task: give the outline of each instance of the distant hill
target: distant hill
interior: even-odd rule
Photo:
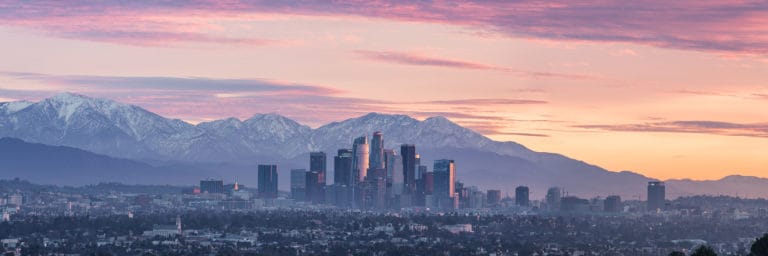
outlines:
[[[122,159],[96,154],[79,149],[62,146],[52,146],[25,142],[19,139],[11,138],[0,138],[0,178],[6,179],[17,178],[25,179],[36,183],[66,185],[75,185],[96,184],[102,182],[121,182],[131,184],[194,184],[201,176],[205,177],[207,172],[200,170],[181,170],[174,166],[154,167],[148,164],[132,160]]]
[[[716,196],[723,195],[738,196],[744,198],[768,198],[765,193],[768,193],[768,179],[748,176],[732,175],[718,180],[696,181],[687,179],[679,180],[666,180],[668,193],[681,196],[704,195],[709,195]]]

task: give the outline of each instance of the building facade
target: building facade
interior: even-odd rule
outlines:
[[[258,165],[258,190],[259,194],[258,197],[264,199],[273,199],[277,198],[278,194],[278,180],[277,165]]]

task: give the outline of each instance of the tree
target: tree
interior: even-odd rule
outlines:
[[[685,256],[685,253],[684,253],[680,251],[675,251],[671,252],[668,256]]]
[[[693,256],[717,256],[717,255],[714,250],[711,247],[704,245],[700,246],[690,255]]]
[[[750,255],[753,256],[768,256],[768,233],[764,234],[761,238],[757,239],[756,240],[752,245],[750,249]]]

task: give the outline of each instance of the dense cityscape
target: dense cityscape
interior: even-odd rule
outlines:
[[[16,179],[0,181],[0,203],[3,207],[0,228],[0,249],[7,255],[668,255],[675,252],[690,253],[699,248],[710,248],[718,255],[748,255],[756,239],[768,230],[768,200],[718,196],[696,196],[667,200],[664,182],[648,181],[645,201],[625,200],[615,195],[587,199],[568,195],[559,187],[551,187],[543,199],[531,198],[528,187],[520,184],[511,195],[495,189],[483,190],[456,180],[456,163],[449,159],[434,160],[431,171],[421,161],[414,145],[402,144],[399,151],[384,148],[383,133],[375,132],[370,142],[366,136],[355,138],[351,149],[339,149],[333,160],[333,184],[326,185],[327,157],[324,152],[310,152],[308,169],[290,169],[290,191],[278,191],[278,165],[259,164],[257,186],[204,178],[198,185],[185,187],[128,185],[109,183],[80,187],[62,187],[39,185]]]

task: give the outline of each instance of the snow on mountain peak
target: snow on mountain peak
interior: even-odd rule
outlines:
[[[17,112],[26,108],[33,104],[32,102],[26,101],[16,101],[14,102],[8,102],[0,103],[0,113],[9,114],[11,114]]]
[[[133,108],[129,105],[106,99],[94,98],[75,93],[65,92],[53,96],[40,102],[49,104],[52,107],[58,112],[58,116],[68,122],[71,117],[77,112],[87,109],[93,110],[105,116],[111,116],[116,112],[130,112]]]
[[[510,147],[496,143],[478,133],[460,126],[444,117],[431,117],[421,121],[406,115],[394,114],[372,113],[338,122],[327,124],[315,129],[278,114],[257,114],[246,120],[231,118],[193,125],[177,120],[167,119],[139,107],[105,99],[94,98],[72,93],[62,93],[29,106],[29,111],[10,113],[2,109],[20,109],[24,104],[11,108],[0,104],[0,114],[9,117],[9,127],[0,133],[25,138],[36,138],[56,145],[61,144],[81,147],[98,152],[109,153],[121,156],[134,156],[138,152],[192,159],[204,159],[216,153],[219,159],[225,159],[230,155],[245,156],[258,153],[278,154],[287,157],[294,157],[312,150],[331,150],[350,147],[353,137],[371,134],[376,131],[383,131],[387,147],[396,147],[403,143],[414,143],[424,147],[464,147],[515,155],[524,149]],[[51,127],[45,130],[31,130],[24,127]],[[126,145],[134,142],[136,146],[106,147],[110,145]],[[96,134],[103,139],[97,140],[88,140]]]

